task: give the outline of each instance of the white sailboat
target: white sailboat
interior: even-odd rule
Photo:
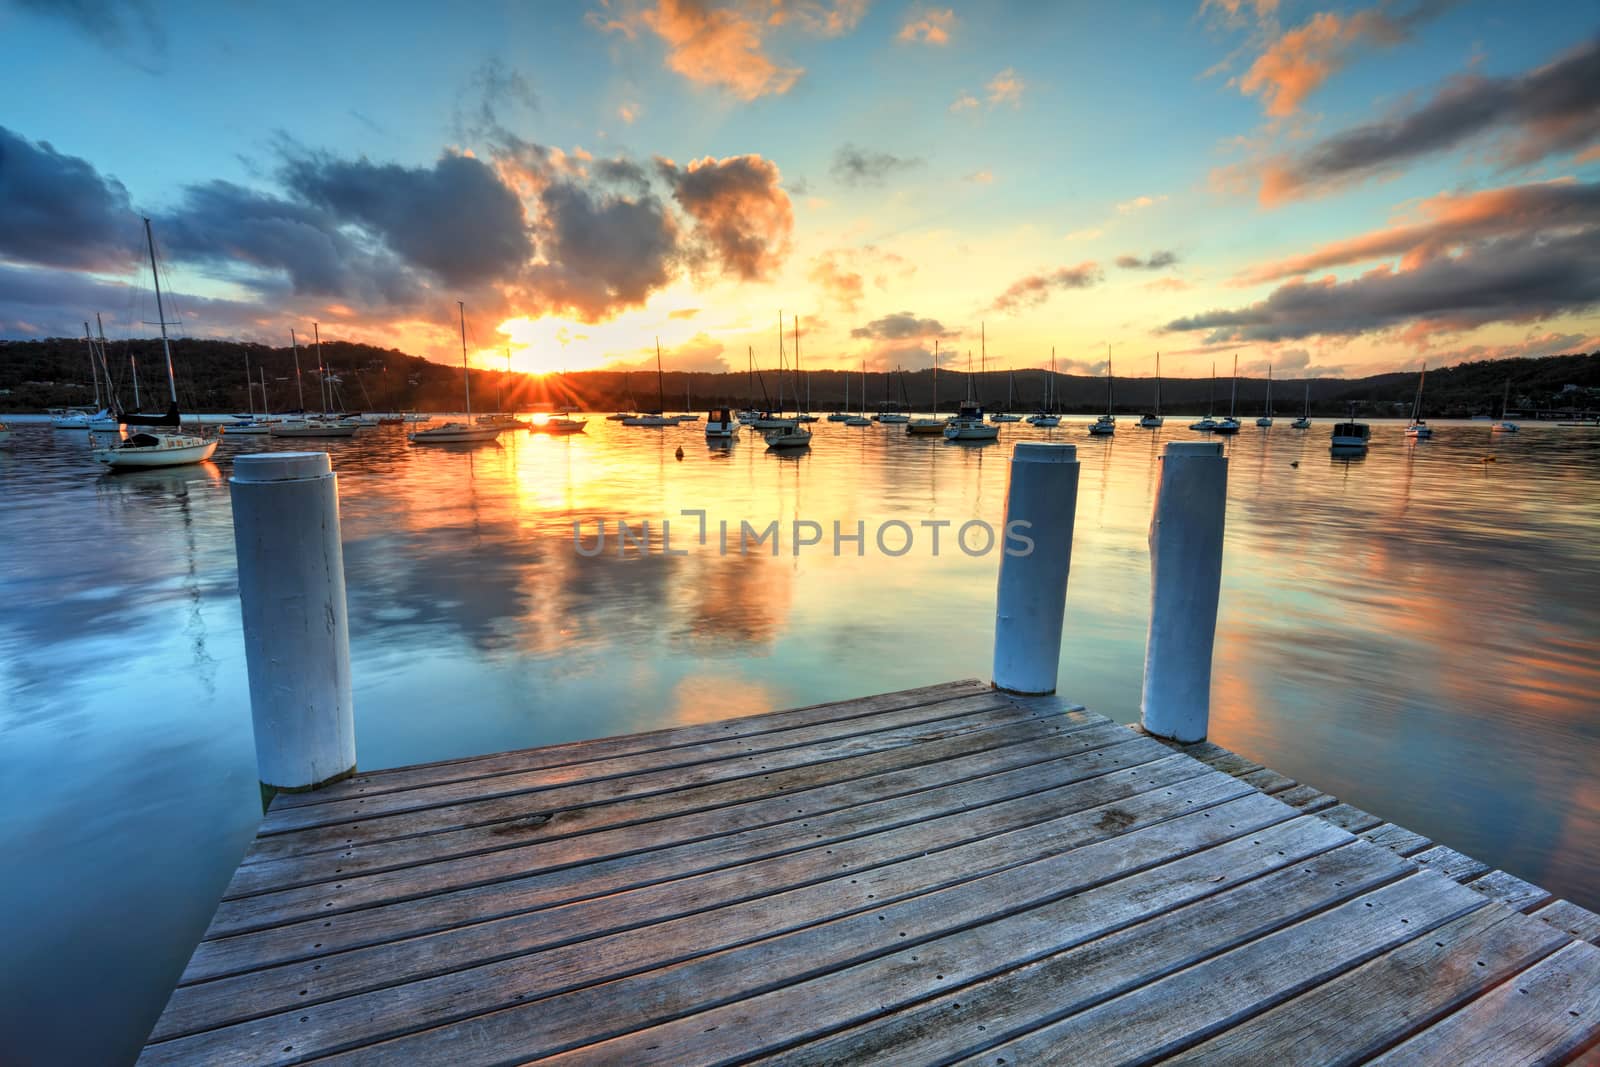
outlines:
[[[970,369],[970,349],[968,355],[968,397],[960,405],[957,413],[945,426],[943,432],[946,440],[968,442],[997,440],[1000,426],[985,421],[981,405],[973,395],[973,380]]]
[[[1055,376],[1055,350],[1052,346],[1045,403],[1041,411],[1028,417],[1026,421],[1033,426],[1044,428],[1053,428],[1059,426],[1060,418],[1054,411],[1055,406],[1053,389]]]
[[[1235,354],[1233,374],[1230,393],[1230,408],[1228,416],[1216,422],[1212,431],[1219,434],[1236,434],[1239,430],[1241,425],[1235,416],[1237,393],[1237,372],[1238,358]]]
[[[1430,439],[1433,432],[1422,417],[1422,404],[1426,367],[1424,362],[1420,373],[1418,387],[1413,406],[1412,413],[1404,432],[1407,437],[1414,439]]]
[[[213,456],[220,439],[182,433],[171,351],[167,335],[150,219],[144,221],[166,365],[171,405],[167,414],[160,416],[128,416],[131,425],[150,426],[150,431],[139,431],[113,446],[93,450],[92,457],[114,470],[178,466],[203,462]],[[155,432],[156,426],[172,428],[169,432]]]
[[[867,376],[865,360],[862,360],[862,380],[860,409],[857,414],[848,416],[844,421],[845,425],[854,427],[871,426],[871,421],[865,414],[865,409],[867,385]]]
[[[1190,425],[1189,429],[1200,432],[1214,432],[1219,422],[1213,417],[1215,386],[1215,364],[1213,360],[1211,371],[1207,414],[1200,420]]]
[[[268,428],[268,435],[277,438],[344,438],[353,437],[361,426],[353,420],[344,420],[306,415],[304,408],[303,382],[298,355],[297,333],[291,328],[291,345],[296,375],[297,397],[301,410],[300,417],[275,421]],[[320,372],[321,358],[319,353],[319,391],[322,395],[322,407],[326,408],[326,394],[322,386],[326,376]],[[320,334],[318,329],[317,336],[319,349]]]
[[[1112,363],[1110,350],[1108,345],[1107,376],[1107,413],[1098,418],[1089,428],[1089,434],[1095,436],[1110,436],[1115,434],[1115,421],[1112,411]]]
[[[932,392],[932,402],[933,417],[913,417],[906,424],[906,433],[913,435],[928,435],[941,433],[945,426],[945,420],[937,418],[938,402],[937,380],[939,359],[939,343],[936,339],[933,357]]]
[[[1519,432],[1519,427],[1517,423],[1509,421],[1507,417],[1509,402],[1509,388],[1510,382],[1508,377],[1505,383],[1502,405],[1501,419],[1491,426],[1491,433],[1508,433]]]
[[[1298,429],[1308,429],[1311,425],[1311,421],[1309,418],[1309,399],[1310,383],[1308,379],[1305,386],[1304,403],[1302,416],[1294,421],[1291,425],[1291,428]]]
[[[1015,406],[1015,370],[1008,370],[1008,384],[1007,403],[1004,411],[991,413],[990,418],[993,423],[1013,423],[1022,421],[1022,416],[1012,413]]]
[[[415,444],[479,443],[495,440],[502,431],[503,426],[474,424],[472,420],[470,396],[470,371],[467,355],[464,320],[464,302],[458,300],[458,313],[460,324],[466,422],[448,422],[440,426],[408,433],[408,439]]]
[[[1269,363],[1268,372],[1266,398],[1264,414],[1256,420],[1256,426],[1264,428],[1269,428],[1273,425],[1271,393],[1272,387],[1272,369]]]
[[[1155,395],[1154,411],[1142,414],[1138,421],[1138,426],[1142,428],[1159,428],[1164,424],[1164,419],[1160,413],[1161,399],[1160,355],[1158,351],[1156,355]]]
[[[655,412],[628,416],[622,420],[623,425],[633,427],[651,427],[658,428],[677,425],[678,419],[664,413],[664,378],[662,368],[659,338],[656,338],[656,355],[658,379],[658,406]]]
[[[227,437],[246,436],[265,436],[269,434],[273,421],[267,416],[264,382],[262,387],[263,409],[260,417],[256,416],[254,397],[255,387],[251,372],[248,349],[244,356],[249,414],[246,418],[235,417],[235,421],[223,427],[223,432]]]

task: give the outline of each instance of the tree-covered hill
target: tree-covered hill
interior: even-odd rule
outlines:
[[[1526,414],[1600,409],[1600,353],[1465,363],[1428,370],[1425,413],[1434,418],[1497,413],[1505,384],[1511,382],[1511,409]],[[181,405],[185,411],[222,412],[247,409],[246,360],[256,381],[265,371],[269,406],[276,411],[322,407],[314,353],[300,349],[298,387],[293,351],[250,343],[184,339],[172,342]],[[460,369],[393,350],[342,342],[322,344],[335,410],[459,410],[462,405]],[[473,369],[474,409],[529,408],[537,404],[602,411],[657,407],[657,381],[649,372],[589,371],[543,377]],[[87,346],[81,337],[0,342],[0,411],[40,411],[48,407],[86,405],[93,401]],[[1344,415],[1353,402],[1362,416],[1405,415],[1417,385],[1416,373],[1390,373],[1354,379],[1311,379],[1310,405],[1313,416]],[[663,388],[667,410],[681,409],[687,383],[692,407],[776,403],[778,384],[775,370],[750,375],[667,372]],[[159,339],[112,342],[109,352],[113,384],[126,410],[133,409],[130,358],[138,364],[140,396],[144,410],[165,409],[166,385]],[[1172,412],[1227,411],[1231,380],[1208,379],[1163,378],[1162,408]],[[887,400],[925,411],[934,398],[931,370],[867,376],[867,407],[871,411]],[[860,405],[861,374],[829,370],[810,374],[810,409],[823,412],[841,407],[848,375],[852,408]],[[1064,374],[1056,376],[1057,407],[1067,412],[1090,413],[1105,408],[1105,380]],[[1155,399],[1153,378],[1118,378],[1113,384],[1115,410],[1130,413],[1148,409]],[[1025,369],[1014,374],[1014,410],[1033,411],[1044,402],[1047,373]],[[991,409],[1006,406],[1007,372],[993,371],[972,383],[978,398]],[[1278,379],[1272,388],[1278,413],[1298,413],[1305,397],[1305,379]],[[1265,406],[1266,380],[1240,378],[1236,407],[1241,416],[1255,416]],[[939,409],[950,411],[967,392],[967,375],[947,370],[939,375]],[[798,385],[792,373],[783,387],[790,408]]]

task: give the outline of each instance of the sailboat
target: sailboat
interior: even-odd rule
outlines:
[[[960,405],[957,413],[945,426],[943,432],[947,441],[990,441],[998,438],[999,426],[985,421],[981,405],[973,395],[973,380],[970,369],[970,349],[968,355],[968,396]]]
[[[1002,412],[991,413],[990,420],[996,423],[1013,423],[1022,421],[1022,416],[1012,413],[1015,405],[1015,370],[1008,370],[1008,388],[1006,409]]]
[[[1519,432],[1519,428],[1517,423],[1509,421],[1507,417],[1509,402],[1509,390],[1510,382],[1508,377],[1505,383],[1502,404],[1501,420],[1491,425],[1491,433],[1502,433]]]
[[[267,432],[274,438],[341,438],[354,436],[363,424],[355,420],[333,417],[329,411],[330,399],[327,388],[328,375],[321,356],[319,324],[314,323],[314,341],[316,348],[319,385],[319,397],[323,412],[322,416],[308,416],[303,413],[304,401],[299,365],[297,336],[291,328],[291,342],[294,355],[298,396],[302,411],[301,417],[272,423]]]
[[[171,351],[166,329],[150,219],[144,220],[166,365],[171,403],[168,413],[158,416],[127,415],[124,420],[129,425],[171,428],[170,432],[136,432],[116,445],[92,451],[93,458],[115,470],[187,465],[207,461],[216,450],[220,439],[182,433]]]
[[[1054,412],[1055,405],[1053,388],[1055,376],[1055,351],[1052,347],[1045,402],[1041,411],[1027,418],[1028,423],[1037,427],[1052,428],[1059,426],[1059,415]]]
[[[1266,398],[1264,414],[1256,420],[1256,426],[1269,429],[1273,424],[1271,395],[1272,381],[1272,369],[1270,363],[1268,369]]]
[[[854,427],[871,426],[871,421],[865,414],[867,382],[866,360],[862,360],[862,382],[860,408],[857,414],[848,416],[844,421],[845,425]]]
[[[1309,418],[1309,399],[1310,383],[1308,379],[1305,386],[1305,396],[1302,416],[1296,420],[1291,424],[1291,428],[1298,429],[1308,429],[1311,425],[1311,421]]]
[[[623,425],[634,427],[663,427],[677,425],[677,419],[664,413],[664,377],[662,369],[660,345],[657,337],[656,342],[656,356],[658,380],[658,405],[655,412],[628,416],[622,420]]]
[[[227,436],[264,436],[269,434],[272,424],[265,410],[265,393],[263,388],[263,411],[261,417],[256,417],[254,401],[255,387],[251,372],[248,349],[244,356],[249,414],[243,418],[235,416],[235,421],[223,427],[223,433]]]
[[[795,450],[809,447],[812,437],[812,431],[801,424],[798,417],[791,419],[763,419],[757,421],[756,426],[765,430],[764,437],[769,450]],[[779,412],[782,413],[782,388],[785,369],[783,365],[781,318],[780,313],[780,364],[778,376],[779,402]],[[798,408],[798,378],[796,384],[796,402]]]
[[[937,417],[938,405],[937,379],[939,359],[939,343],[936,339],[933,357],[932,394],[934,417],[912,417],[906,424],[906,433],[913,435],[929,435],[942,433],[946,422]]]
[[[1137,425],[1142,428],[1159,428],[1163,425],[1164,420],[1160,413],[1161,389],[1160,356],[1159,351],[1156,355],[1155,395],[1154,411],[1141,414]]]
[[[1214,360],[1212,364],[1207,413],[1202,419],[1189,425],[1191,430],[1208,433],[1216,430],[1219,424],[1213,416],[1215,389],[1215,365]]]
[[[799,419],[784,417],[783,382],[786,371],[786,365],[781,310],[778,323],[779,359],[777,376],[778,390],[778,401],[776,411],[763,411],[750,424],[758,431],[789,430],[799,426]]]
[[[1107,374],[1107,412],[1096,420],[1089,428],[1089,434],[1095,436],[1109,436],[1115,434],[1115,421],[1112,411],[1112,363],[1109,344],[1108,347]]]
[[[503,427],[496,425],[473,424],[472,419],[470,393],[470,370],[468,362],[464,320],[464,302],[458,300],[458,312],[460,327],[466,422],[448,422],[436,427],[415,431],[407,435],[413,444],[480,443],[495,440],[502,431]]]
[[[1422,404],[1426,367],[1424,362],[1420,373],[1418,387],[1413,406],[1411,417],[1404,431],[1406,436],[1415,439],[1429,439],[1432,435],[1432,428],[1428,426],[1422,416]]]
[[[88,323],[84,322],[86,338],[89,342],[91,361],[91,371],[95,378],[96,412],[88,416],[88,428],[91,432],[108,433],[120,433],[121,421],[117,402],[113,392],[111,376],[105,354],[105,338],[98,311],[97,322],[100,326],[100,340],[98,350],[89,334]],[[97,366],[103,373],[106,388],[104,404],[100,401],[99,380],[100,374],[96,371]]]
[[[811,397],[809,372],[804,373],[805,391],[805,403],[802,408],[799,403],[799,380],[801,376],[800,333],[800,327],[798,315],[794,319],[794,335],[796,386],[796,399],[798,411],[796,417],[796,423],[814,423],[819,421],[819,417],[810,413],[810,405]]]
[[[1230,399],[1230,408],[1228,416],[1216,422],[1213,428],[1213,432],[1221,434],[1236,434],[1239,430],[1241,425],[1235,416],[1237,392],[1237,370],[1238,358],[1235,354],[1233,378],[1231,382]]]
[[[830,413],[827,417],[828,422],[848,422],[851,417],[849,397],[850,387],[850,380],[848,372],[843,375],[845,387],[844,398],[841,409]]]

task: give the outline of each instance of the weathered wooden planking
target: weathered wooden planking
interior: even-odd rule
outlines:
[[[1266,793],[1277,793],[1292,788],[1297,784],[1294,780],[1269,769],[1265,768],[1239,776],[1242,780]]]
[[[1497,1067],[1558,1063],[1600,1039],[1600,949],[1583,942],[1574,942],[1520,974],[1513,977],[1373,1062],[1394,1067],[1406,1064],[1493,1064]]]
[[[1578,939],[1594,944],[1600,944],[1600,915],[1565,900],[1557,900],[1533,911],[1533,916]]]
[[[1383,823],[1382,819],[1350,804],[1342,802],[1318,812],[1320,817],[1354,834],[1361,834],[1377,827]]]
[[[789,798],[813,811],[847,805],[856,788],[871,790],[890,773],[921,774],[920,767],[946,766],[953,780],[985,773],[992,768],[1015,766],[1049,757],[1029,758],[1053,736],[1104,724],[1098,719],[1076,712],[1022,719],[996,717],[989,728],[961,733],[946,739],[807,766],[770,776],[741,779],[655,796],[647,802],[651,815],[675,818],[674,826],[689,825],[682,813],[700,808],[711,820],[730,819],[725,825],[741,828],[787,820]],[[230,884],[226,899],[437,861],[623,829],[653,834],[636,821],[642,803],[628,800],[541,814],[532,799],[512,801],[521,815],[482,825],[415,835],[242,865]],[[735,814],[748,815],[751,821],[736,822]]]
[[[579,898],[563,904],[565,889],[559,886],[542,909],[451,929],[182,987],[174,994],[156,1033],[162,1035],[190,1032],[291,1005],[334,998],[570,942],[803,886],[835,875],[840,870],[893,863],[990,835],[1003,834],[1070,813],[1130,799],[1209,773],[1192,761],[1169,755],[1152,763],[1063,784],[1035,768],[1033,791],[999,802],[989,799],[916,818],[908,807],[886,826],[855,836],[811,840],[810,846],[752,862],[736,854],[708,870],[685,877],[653,877],[654,855],[634,858],[635,872],[598,877]],[[1164,794],[1159,806],[1166,810],[1171,794]]]
[[[819,840],[845,837],[999,800],[1173,756],[1148,743],[1095,744],[1093,732],[1048,733],[1042,724],[1031,740],[1002,749],[751,803],[770,809],[759,823],[737,807],[641,824],[455,862],[389,874],[402,898],[324,917],[313,900],[312,918],[201,942],[185,973],[183,984],[528,910],[599,892],[612,892],[645,883],[640,878],[659,880],[805,848]]]
[[[1568,943],[1561,933],[1502,906],[1487,906],[1458,918],[1278,1007],[1239,1024],[1164,1063],[1194,1067],[1216,1067],[1247,1062],[1316,1064],[1325,1067],[1355,1064],[1390,1047]]]
[[[1389,823],[1384,823],[1360,835],[1376,844],[1394,851],[1399,855],[1410,856],[1431,847],[1433,843],[1428,839],[1407,829]]]
[[[890,904],[1048,856],[1072,851],[1084,870],[1093,870],[1097,856],[1112,876],[1167,860],[1249,827],[1283,820],[1291,810],[1250,792],[1233,779],[1207,771],[1182,791],[1160,788],[1117,802],[873,869],[857,870],[849,862],[830,880],[649,926],[649,937],[633,929],[411,983],[399,994],[383,989],[150,1045],[144,1053],[149,1062],[255,1062],[291,1045],[297,1056],[323,1054],[490,1012],[486,1018],[506,1018],[520,1001],[569,991],[863,912],[869,924]],[[536,1020],[518,1017],[509,1036],[512,1049],[524,1049],[526,1028]],[[552,1016],[551,1001],[537,1003],[539,1021]],[[1116,845],[1097,854],[1090,850],[1111,837]],[[805,966],[822,947],[814,945],[799,960]],[[768,970],[746,967],[746,974],[766,979]],[[426,1062],[439,1057],[423,1054],[408,1062]]]
[[[496,880],[528,870],[526,855],[492,854],[351,878],[350,882],[321,883],[225,901],[220,904],[210,928],[209,936],[266,928],[313,913],[329,914]],[[1116,728],[1108,726],[1063,736],[1063,753],[1109,744]],[[645,811],[630,813],[625,805],[613,809],[613,816],[623,821],[631,816],[656,814],[650,806],[651,797],[638,798]],[[670,841],[669,832],[663,828],[663,839]],[[761,783],[770,788],[770,780]]]
[[[709,1007],[721,999],[749,997],[806,977],[893,952],[917,954],[914,943],[952,931],[983,926],[984,918],[1014,912],[1038,900],[1070,896],[1228,841],[1260,838],[1256,860],[1240,859],[1244,870],[1257,870],[1308,846],[1287,835],[1266,835],[1289,814],[1285,808],[1248,797],[1229,804],[1102,841],[968,883],[842,917],[831,922],[602,985],[593,985],[503,1012],[497,1012],[338,1057],[351,1063],[481,1062],[530,1057],[588,1044],[622,1032],[640,1018],[668,1018]],[[1193,866],[1185,866],[1137,883],[1159,901],[1175,890],[1162,887],[1196,877]]]
[[[1039,718],[1043,714],[1007,705],[896,728],[836,738],[803,747],[594,782],[501,795],[285,832],[258,838],[250,854],[255,859],[276,858],[322,850],[348,849],[351,845],[494,823],[581,806],[601,804],[742,779],[760,781],[789,770],[916,744],[924,744],[993,726],[1004,720],[1021,722]]]
[[[1177,1052],[1232,1024],[1275,1005],[1474,909],[1487,906],[1482,897],[1431,871],[1418,872],[1251,943],[1047,1025],[974,1056],[971,1062],[1084,1063],[1145,1061]]]
[[[1274,794],[1279,800],[1308,813],[1313,813],[1332,808],[1338,803],[1338,799],[1306,785],[1297,785]]]
[[[1467,882],[1488,872],[1488,865],[1445,846],[1437,846],[1409,856],[1413,862],[1439,872],[1459,882]]]
[[[1491,899],[1523,912],[1529,912],[1551,901],[1552,895],[1545,890],[1501,870],[1493,870],[1467,882],[1468,888],[1481,892]]]
[[[1103,989],[1089,974],[1115,959],[1125,981],[1147,980],[1405,874],[1400,861],[1369,847],[1346,848],[1351,839],[1333,828],[1303,818],[1239,838],[1147,872],[1032,907],[826,975],[746,999],[734,988],[731,1003],[571,1051],[560,1061],[628,1064],[711,1062],[756,1054],[775,1057],[785,1064],[932,1063],[966,1050],[991,1005],[1003,1011],[1051,1011],[1073,995],[1073,987]],[[1051,957],[1052,967],[1026,965]]]
[[[975,678],[857,699],[772,711],[716,721],[503,752],[359,773],[351,778],[309,793],[279,794],[272,803],[274,811],[451,782],[664,751],[709,742],[753,737],[775,731],[825,723],[839,724],[881,712],[990,692],[990,688]]]
[[[747,772],[746,764],[774,764],[800,751],[814,753],[821,743],[839,745],[851,739],[945,722],[955,722],[1002,707],[1026,716],[997,693],[985,693],[911,705],[851,720],[844,724],[825,722],[650,753],[494,775],[294,807],[274,807],[264,816],[258,834],[268,836],[532,791],[551,791],[584,785],[605,789],[608,783],[624,780],[632,787],[643,781],[675,781],[677,774],[704,767],[734,767]]]

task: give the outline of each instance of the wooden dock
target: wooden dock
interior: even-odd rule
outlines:
[[[1011,698],[971,681],[674,729],[362,774],[316,793],[277,796],[145,1049],[140,1063],[524,1063],[690,1064],[765,1061],[799,1064],[1056,1063],[1600,1063],[1600,917],[1212,745],[1169,746],[1058,700]]]

